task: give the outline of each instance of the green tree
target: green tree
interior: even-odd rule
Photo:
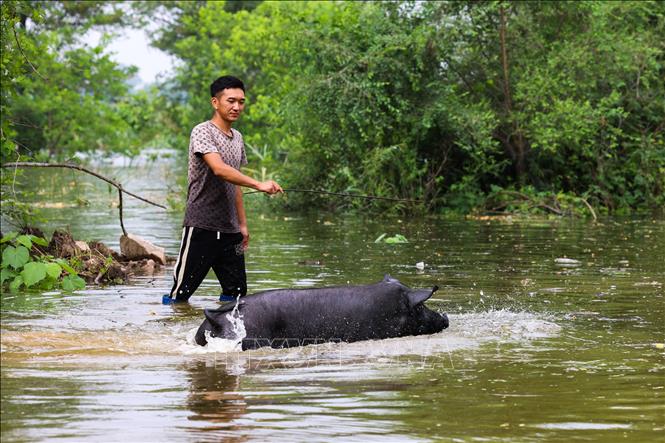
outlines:
[[[665,73],[664,64],[665,10],[660,2],[585,2],[572,4],[525,5],[514,17],[513,30],[516,58],[515,95],[520,107],[516,119],[521,122],[532,148],[533,184],[547,183],[540,187],[586,195],[602,206],[614,211],[632,208],[663,206],[665,186],[665,145],[662,134],[665,124]]]
[[[0,160],[4,163],[16,160],[55,161],[74,158],[78,153],[93,153],[98,156],[119,153],[134,155],[158,133],[159,121],[154,91],[143,91],[133,94],[127,82],[137,69],[118,66],[104,50],[112,35],[108,33],[99,45],[92,47],[81,39],[91,28],[110,31],[135,24],[120,4],[97,1],[81,2],[35,2],[10,0],[1,3],[2,19],[2,53],[1,57],[2,85],[2,126]],[[2,169],[3,216],[19,219],[18,224],[25,224],[25,217],[29,209],[7,193],[7,186],[15,180],[15,175]]]
[[[3,74],[3,91],[7,92],[3,99],[3,125],[12,128],[3,139],[3,160],[14,158],[19,154],[32,157],[67,158],[78,152],[97,151],[106,152],[117,151],[131,153],[139,149],[138,138],[119,110],[129,101],[129,88],[127,81],[136,69],[120,67],[105,54],[103,45],[90,47],[80,41],[80,36],[97,24],[109,25],[118,23],[121,12],[114,9],[106,13],[99,2],[52,2],[36,3],[3,1],[3,33],[3,63],[10,64],[15,68]]]
[[[232,74],[242,78],[248,88],[248,101],[244,116],[238,127],[243,133],[253,158],[261,158],[265,165],[272,166],[271,161],[279,159],[286,148],[285,141],[290,138],[283,125],[283,107],[280,100],[291,87],[293,82],[292,68],[288,63],[289,53],[288,49],[290,17],[281,11],[286,8],[296,10],[296,3],[280,2],[261,3],[252,13],[234,3],[230,6],[224,2],[174,2],[161,5],[157,4],[142,5],[150,14],[165,17],[161,27],[154,35],[154,45],[178,58],[182,63],[175,70],[175,75],[161,85],[162,95],[170,102],[169,117],[179,129],[174,141],[180,148],[188,145],[189,129],[211,116],[209,84],[220,75]]]
[[[216,76],[230,72],[246,80],[250,101],[241,125],[254,158],[280,173],[288,186],[424,199],[431,210],[452,208],[465,212],[484,207],[500,193],[571,204],[582,201],[616,212],[659,208],[665,206],[665,148],[662,135],[665,119],[664,8],[660,2],[510,2],[506,1],[408,2],[264,2],[250,10],[238,10],[222,2],[172,2],[150,8],[170,11],[154,43],[179,58],[183,64],[162,90],[170,103],[180,146],[187,146],[187,129],[210,116],[206,87]],[[364,203],[304,196],[293,204],[359,205]]]

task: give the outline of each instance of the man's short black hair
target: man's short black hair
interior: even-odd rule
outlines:
[[[225,89],[241,89],[245,92],[245,88],[243,82],[239,79],[233,76],[222,76],[217,79],[210,85],[210,89],[211,97],[215,97],[217,94]]]

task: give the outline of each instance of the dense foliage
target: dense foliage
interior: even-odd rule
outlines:
[[[615,212],[663,207],[665,184],[665,96],[664,41],[665,10],[661,2],[472,2],[264,2],[254,9],[229,12],[221,2],[169,2],[170,19],[156,36],[156,44],[183,61],[167,90],[179,128],[189,127],[210,115],[206,87],[217,74],[234,73],[247,81],[251,101],[241,127],[254,153],[289,186],[425,199],[430,209],[451,208],[463,211],[522,207],[526,197],[532,207],[559,209],[575,207],[586,212],[586,203]],[[187,132],[183,130],[180,145],[186,145]]]
[[[8,1],[2,3],[2,161],[24,158],[57,159],[69,158],[80,152],[113,152],[136,153],[145,141],[146,127],[135,114],[145,108],[140,96],[131,95],[128,81],[137,69],[121,67],[104,52],[104,41],[93,48],[82,37],[92,28],[121,26],[125,24],[123,12],[114,6],[108,8],[103,6],[105,2],[26,2]]]
[[[80,153],[93,153],[97,156],[120,152],[134,156],[155,135],[154,102],[147,91],[132,92],[129,82],[137,69],[133,67],[121,67],[104,51],[111,33],[133,23],[119,4],[98,1],[78,2],[10,1],[1,2],[2,22],[2,46],[0,67],[2,88],[0,158],[3,163],[14,161],[75,161]],[[21,226],[34,221],[30,207],[13,193],[15,182],[21,179],[21,171],[2,169],[3,215]],[[86,43],[85,34],[92,29],[108,32],[108,36],[95,46]]]
[[[132,3],[133,12],[102,2],[8,2],[3,2],[2,57],[2,160],[26,153],[65,157],[87,150],[134,152],[158,132],[184,153],[192,126],[210,117],[208,86],[215,77],[229,73],[240,77],[248,84],[248,107],[238,127],[244,133],[252,165],[248,171],[259,178],[275,177],[288,187],[352,192],[423,200],[428,211],[532,211],[592,213],[594,207],[614,214],[665,207],[665,6],[658,1],[607,2],[601,1],[557,2],[462,1],[450,2],[238,2],[173,1]],[[100,47],[90,49],[76,38],[92,26],[116,27],[130,24],[129,16],[158,24],[152,43],[180,60],[172,77],[159,85],[159,95],[131,92],[126,83],[132,72],[113,63]],[[314,194],[291,194],[289,203],[296,206],[388,205],[382,202],[321,197]],[[405,209],[391,202],[390,209]]]

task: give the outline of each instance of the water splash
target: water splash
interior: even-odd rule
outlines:
[[[189,321],[172,324],[157,322],[145,324],[140,327],[128,326],[103,331],[97,330],[77,330],[57,331],[37,329],[27,330],[3,331],[1,343],[3,358],[61,358],[65,356],[144,355],[188,355],[239,352],[247,332],[237,303],[232,312],[226,315],[232,327],[234,339],[206,336],[207,346],[199,346],[194,339],[199,323],[194,326]],[[435,355],[475,348],[487,342],[528,342],[535,339],[545,339],[557,336],[562,329],[551,315],[526,312],[516,312],[508,310],[490,310],[469,313],[449,314],[450,328],[436,334],[349,343],[341,342],[280,350],[262,348],[260,356],[270,359],[279,359],[283,357],[294,360],[329,359],[334,360],[364,357],[387,358],[412,355]],[[251,354],[256,358],[257,350]]]
[[[243,315],[239,311],[240,297],[238,297],[232,311],[225,316],[231,325],[234,336],[232,339],[212,336],[210,331],[204,332],[207,343],[205,346],[198,345],[195,340],[195,335],[199,328],[194,328],[187,333],[186,342],[179,349],[185,354],[229,353],[242,351],[242,341],[246,336],[246,330],[243,319]]]
[[[231,313],[226,315],[226,319],[230,322],[232,326],[232,330],[235,335],[236,339],[239,343],[246,337],[246,331],[243,320],[244,316],[240,314],[239,310],[240,296],[236,298],[236,303]]]
[[[526,341],[536,339],[553,337],[559,334],[561,327],[554,322],[554,318],[545,314],[537,314],[525,311],[517,312],[505,309],[492,309],[487,311],[456,314],[449,314],[450,325],[449,334],[476,339],[480,342],[496,340]]]
[[[185,343],[181,344],[178,349],[181,353],[186,355],[199,354],[228,353],[241,351],[241,341],[237,340],[221,338],[222,337],[212,337],[209,331],[205,331],[205,336],[207,343],[205,346],[201,346],[195,342],[195,336],[199,328],[197,327],[188,331],[186,336]]]

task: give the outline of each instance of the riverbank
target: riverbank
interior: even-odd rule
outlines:
[[[103,285],[129,283],[134,276],[151,276],[162,271],[163,266],[174,262],[174,257],[135,253],[131,257],[116,251],[100,241],[75,240],[71,233],[63,229],[55,229],[49,242],[41,229],[34,227],[26,227],[18,233],[12,232],[5,235],[0,234],[2,239],[3,271],[2,284],[8,289],[13,292],[22,287],[28,288],[45,289],[62,286],[67,290],[66,278],[81,278],[86,284]],[[81,289],[81,284],[76,284],[69,289]]]

